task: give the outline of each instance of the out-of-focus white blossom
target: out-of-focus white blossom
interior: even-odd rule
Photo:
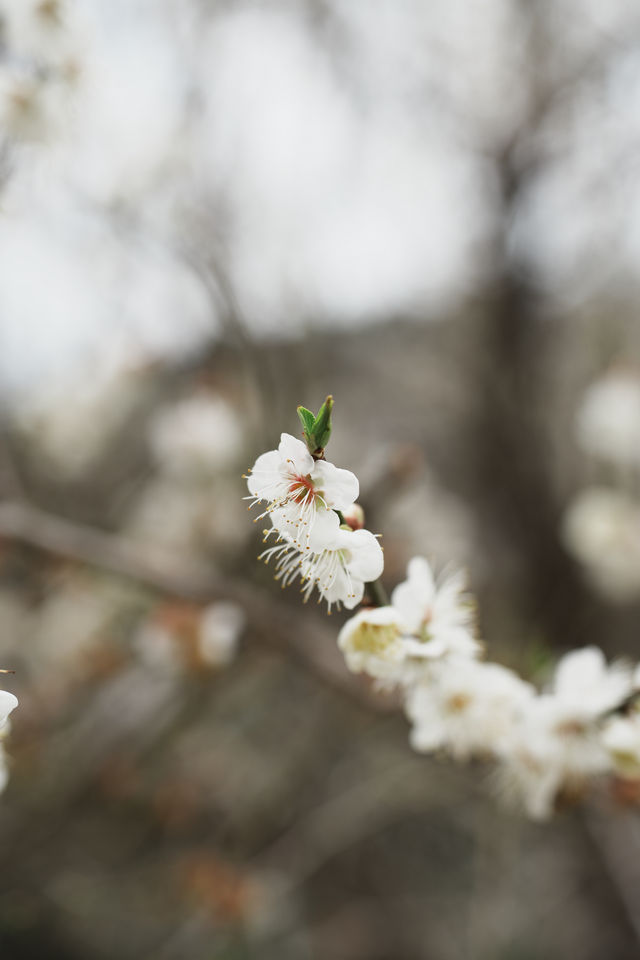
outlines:
[[[207,664],[214,667],[223,667],[232,662],[236,654],[239,640],[246,621],[245,615],[241,608],[236,604],[228,602],[217,602],[206,607],[202,612],[198,626],[198,647],[202,660]]]
[[[30,642],[36,668],[43,676],[54,673],[54,678],[50,681],[53,686],[64,683],[84,668],[88,655],[108,634],[108,628],[123,602],[123,596],[116,585],[107,581],[89,580],[85,582],[71,578],[67,583],[61,579],[32,613],[32,621]]]
[[[16,415],[16,426],[32,445],[48,472],[67,480],[80,478],[94,466],[117,432],[131,415],[140,399],[144,386],[144,379],[135,372],[128,374],[121,370],[113,375],[100,374],[92,379],[69,383],[36,392],[22,404]]]
[[[616,773],[620,776],[636,778],[640,777],[640,716],[637,712],[627,716],[616,716],[607,721],[602,733],[602,742],[611,755]]]
[[[178,475],[193,474],[214,474],[227,468],[238,456],[242,446],[243,432],[239,417],[227,402],[220,397],[210,394],[201,393],[183,400],[160,411],[152,422],[150,434],[151,447],[160,466],[168,472]]]
[[[4,34],[7,48],[15,57],[62,70],[67,68],[77,54],[80,44],[78,10],[78,4],[68,0],[3,0],[0,11],[3,19]]]
[[[172,631],[161,623],[151,619],[143,622],[137,630],[133,639],[133,647],[140,661],[151,670],[159,674],[173,676],[182,672],[184,665],[180,653],[179,642]]]
[[[405,653],[401,628],[396,610],[390,606],[364,609],[348,620],[343,626],[338,637],[338,645],[344,654],[349,669],[353,672],[364,672],[379,680],[396,681],[405,659]]]
[[[311,550],[321,549],[334,538],[336,516],[333,511],[348,508],[358,498],[359,484],[354,474],[323,460],[315,461],[303,442],[283,432],[278,449],[270,451],[258,457],[246,481],[252,501],[267,503],[267,508],[258,518],[270,514],[275,528],[297,546]]]
[[[405,634],[411,639],[407,641],[407,655],[428,659],[451,655],[465,657],[475,657],[482,649],[473,635],[474,625],[474,606],[471,598],[465,591],[464,573],[456,572],[437,584],[428,561],[422,557],[415,557],[408,562],[407,579],[396,587],[392,594],[391,601],[401,620]]]
[[[437,586],[430,566],[424,558],[417,557],[410,560],[407,579],[393,590],[391,606],[361,612],[343,626],[338,642],[345,655],[350,671],[364,673],[390,684],[410,685],[429,682],[431,667],[443,659],[472,659],[480,653],[481,647],[473,634],[473,603],[464,590],[463,574],[457,572]]]
[[[516,674],[500,665],[469,660],[455,660],[441,663],[432,672],[429,682],[413,686],[407,695],[406,710],[412,724],[411,743],[416,750],[427,753],[445,747],[458,759],[464,759],[473,754],[501,756],[508,750],[515,726],[534,695],[533,687],[519,678]]]
[[[6,727],[10,713],[13,711],[18,704],[18,700],[16,696],[8,691],[0,690],[0,732]]]
[[[559,711],[563,712],[567,718],[588,720],[596,718],[619,705],[632,691],[632,675],[630,667],[624,663],[607,664],[601,649],[591,646],[568,653],[562,657],[556,668],[550,693],[553,697]]]
[[[586,392],[577,416],[577,438],[582,448],[591,455],[624,466],[640,466],[640,378],[629,372],[614,372],[591,385]]]
[[[599,648],[589,647],[566,654],[559,662],[550,690],[532,700],[514,731],[509,751],[503,759],[501,776],[512,797],[520,802],[532,817],[543,819],[552,812],[557,794],[561,788],[582,789],[590,777],[613,772],[613,759],[603,740],[602,725],[608,713],[625,701],[632,689],[630,668],[622,664],[607,665]]]
[[[18,704],[18,700],[11,692],[0,690],[0,793],[2,793],[7,785],[9,777],[9,772],[8,763],[2,740],[8,734],[10,726],[9,714],[13,711]]]
[[[71,5],[58,0],[4,0],[0,10],[3,46],[3,56],[0,65],[0,127],[3,134],[15,142],[44,141],[63,131],[70,118],[71,102],[80,69],[83,50],[76,18],[69,16]]]
[[[613,489],[594,487],[579,493],[568,507],[563,520],[563,534],[566,545],[573,554],[585,567],[593,583],[601,592],[612,600],[623,601],[630,599],[640,593],[640,506],[632,499]]]

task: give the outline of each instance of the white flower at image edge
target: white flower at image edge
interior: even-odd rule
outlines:
[[[406,634],[405,649],[407,656],[422,658],[435,658],[450,654],[474,658],[482,648],[473,635],[474,623],[474,609],[470,598],[465,593],[464,574],[459,570],[437,585],[428,561],[422,557],[414,557],[408,564],[407,579],[396,587],[392,593],[391,604],[396,611]]]
[[[7,723],[9,715],[15,708],[18,704],[18,699],[11,693],[6,691],[0,690],[0,732],[4,728]]]
[[[586,452],[614,463],[637,466],[640,462],[640,378],[629,370],[610,373],[590,386],[585,393],[577,418],[577,440]]]
[[[9,692],[5,691],[0,691],[0,737],[7,733],[9,726],[9,715],[18,704],[17,698]],[[0,794],[4,791],[9,779],[9,772],[3,745],[0,739]]]
[[[364,594],[364,584],[375,580],[381,575],[384,564],[382,549],[376,537],[365,529],[354,531],[340,527],[338,516],[332,511],[326,513],[326,524],[322,524],[325,537],[323,548],[316,552],[300,553],[299,544],[284,533],[280,533],[281,542],[263,552],[260,557],[267,563],[272,559],[276,560],[276,577],[284,587],[300,579],[305,602],[309,599],[314,589],[318,589],[319,599],[327,600],[329,611],[334,604],[352,609],[362,601]]]
[[[9,769],[3,744],[0,741],[0,795],[5,789],[9,780]]]
[[[630,777],[634,779],[640,777],[640,714],[635,713],[627,717],[613,717],[606,724],[602,734],[602,742],[612,758],[616,774],[622,777]]]
[[[267,508],[258,518],[277,511],[277,521],[273,524],[295,544],[314,551],[324,545],[330,530],[320,529],[319,517],[326,519],[327,511],[348,509],[358,497],[359,484],[355,475],[324,460],[314,460],[303,442],[284,432],[277,450],[270,451],[259,456],[250,472],[247,483],[253,502],[267,502]]]
[[[559,662],[549,691],[535,698],[514,730],[509,754],[506,758],[502,774],[504,784],[523,804],[531,816],[542,819],[552,812],[557,793],[564,785],[580,790],[589,777],[613,772],[615,766],[611,751],[607,747],[602,725],[608,711],[615,709],[628,697],[632,689],[631,669],[621,664],[607,665],[602,651],[594,646],[566,654]]]

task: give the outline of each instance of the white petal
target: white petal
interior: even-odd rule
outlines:
[[[442,656],[449,651],[448,645],[442,640],[438,638],[424,642],[410,638],[404,638],[403,643],[403,648],[407,656],[414,657],[421,659],[434,659]]]
[[[359,482],[356,476],[350,471],[335,467],[332,463],[324,461],[317,461],[311,475],[315,485],[324,495],[326,506],[340,510],[345,510],[357,500],[359,493]]]
[[[282,458],[277,450],[272,450],[259,456],[256,461],[247,480],[247,485],[250,493],[254,496],[271,502],[286,492],[286,485],[281,468]]]
[[[424,557],[417,556],[410,559],[407,569],[407,575],[408,579],[415,588],[420,590],[423,594],[431,596],[435,590],[435,584],[432,570],[430,564]]]
[[[561,694],[566,691],[578,691],[586,687],[590,687],[604,677],[606,666],[604,655],[599,648],[592,646],[568,653],[559,661],[554,678],[554,688],[556,692]]]
[[[340,527],[340,522],[336,513],[332,510],[324,509],[320,507],[316,511],[305,545],[308,545],[312,551],[319,552],[330,547],[335,543]]]
[[[10,692],[0,690],[0,728],[3,726],[12,710],[18,705],[18,699]]]
[[[446,728],[441,711],[432,691],[422,688],[417,688],[408,695],[405,706],[407,715],[413,725],[410,737],[411,747],[420,752],[429,752],[435,750],[444,745],[446,741]]]
[[[356,593],[356,597],[361,585],[352,583],[348,577],[344,569],[339,569],[329,583],[325,585],[319,584],[319,589],[323,597],[331,604],[336,603],[343,603],[347,609],[351,609],[356,605],[358,601],[352,601],[351,594]]]
[[[332,510],[326,510],[320,507],[311,514],[311,518],[306,525],[302,523],[299,505],[294,502],[290,502],[285,506],[271,511],[270,515],[273,527],[277,530],[280,535],[296,544],[302,552],[319,553],[326,549],[330,549],[335,542],[340,525],[338,515]]]
[[[426,616],[431,613],[431,608],[434,598],[435,586],[431,569],[427,561],[421,557],[415,557],[409,562],[407,579],[396,587],[392,594],[392,604],[399,612],[409,632],[418,632]]]
[[[352,576],[365,582],[376,580],[382,573],[384,566],[383,551],[376,537],[369,531],[363,529],[353,532],[341,531],[344,535],[340,542],[340,546],[349,550],[351,555],[348,565]]]
[[[288,462],[293,473],[300,476],[307,476],[312,472],[315,462],[304,443],[291,435],[286,433],[282,433],[278,451],[283,461]]]
[[[346,597],[343,601],[344,607],[349,610],[353,609],[361,603],[364,595],[364,586],[363,582],[358,580],[359,581],[352,581],[352,587],[351,594]]]

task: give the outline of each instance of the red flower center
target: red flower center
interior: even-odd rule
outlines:
[[[310,476],[296,476],[290,485],[289,490],[293,500],[298,503],[302,502],[311,495],[315,499],[316,492]]]

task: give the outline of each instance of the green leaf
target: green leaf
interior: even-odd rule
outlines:
[[[315,446],[314,450],[324,450],[330,438],[332,426],[331,421],[331,417],[333,405],[333,397],[329,395],[322,405],[313,425],[311,433],[311,439]]]
[[[308,409],[300,405],[297,408],[297,412],[303,427],[305,440],[309,446],[315,421],[315,415]]]

